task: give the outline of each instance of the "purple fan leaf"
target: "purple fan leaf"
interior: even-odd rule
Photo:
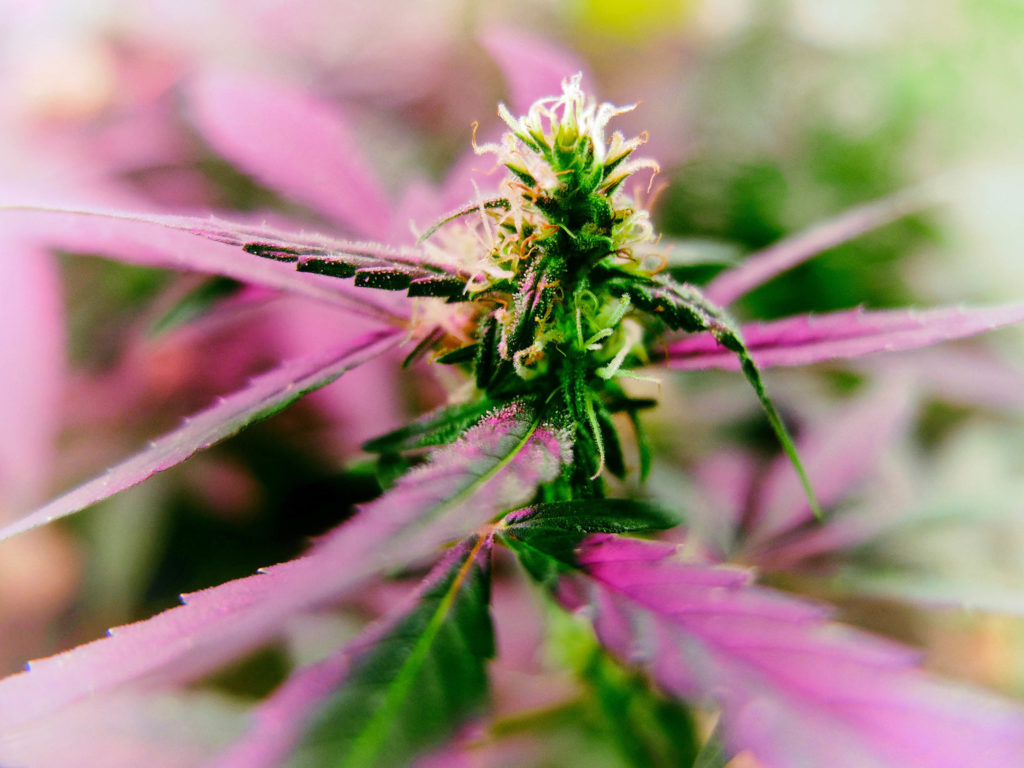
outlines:
[[[801,316],[770,322],[748,324],[742,328],[742,335],[754,361],[761,368],[804,365],[831,360],[854,358],[885,351],[905,351],[978,334],[1024,321],[1024,303],[983,308],[944,308],[921,311],[905,310],[870,311],[859,309],[814,316]],[[739,369],[740,365],[734,354],[720,345],[710,336],[705,334],[687,337],[669,345],[666,355],[670,367],[677,370]]]
[[[327,385],[349,370],[396,346],[402,338],[399,331],[375,331],[342,345],[289,362],[274,370],[254,378],[248,386],[187,420],[183,426],[152,442],[148,448],[109,470],[104,474],[57,498],[0,530],[2,540],[76,512],[141,482],[154,474],[179,464],[195,453],[233,435],[249,424],[273,415],[309,392]]]
[[[885,198],[859,206],[751,255],[739,266],[721,274],[706,287],[705,294],[711,301],[721,305],[727,305],[780,274],[821,253],[867,232],[942,201],[949,195],[949,184],[944,182],[935,182],[915,187]]]
[[[843,764],[865,768],[959,768],[964,765],[1019,765],[1024,761],[1024,713],[996,697],[935,681],[913,666],[914,654],[897,645],[829,623],[819,608],[780,593],[750,585],[744,575],[731,568],[685,564],[664,547],[610,536],[593,536],[578,550],[578,573],[566,577],[559,589],[561,601],[570,608],[583,608],[592,619],[600,641],[621,661],[644,667],[661,687],[679,697],[715,703],[722,708],[725,740],[734,751],[749,750],[764,768],[790,768],[832,765],[841,754]]]
[[[205,139],[219,152],[261,182],[305,204],[363,237],[387,237],[391,225],[388,201],[342,116],[333,106],[296,88],[246,75],[226,72],[201,76],[192,86],[189,95],[194,121]]]
[[[194,768],[210,758],[244,728],[244,711],[239,703],[221,695],[201,692],[169,692],[127,691],[112,696],[85,700],[63,712],[59,721],[42,721],[29,727],[6,732],[0,742],[0,764],[7,766],[25,766],[53,768],[80,768],[84,766],[102,766],[106,768]]]
[[[357,289],[345,282],[298,272],[292,266],[241,252],[236,248],[252,242],[284,243],[287,247],[329,248],[340,242],[317,235],[304,236],[284,235],[264,227],[230,222],[213,218],[136,213],[103,209],[79,209],[65,205],[0,205],[6,235],[21,240],[79,253],[100,253],[122,261],[150,266],[184,269],[222,275],[244,282],[286,291],[331,303],[394,325],[405,325],[409,314],[407,306],[391,297]],[[214,242],[197,242],[192,234]]]
[[[4,363],[0,376],[0,424],[4,425],[0,433],[0,521],[6,522],[14,511],[38,502],[40,493],[48,480],[57,432],[64,358],[63,308],[60,299],[60,280],[55,260],[36,249],[2,241],[0,245],[0,264],[4,277],[0,285],[0,360]]]
[[[390,492],[363,507],[354,518],[330,532],[304,557],[264,569],[259,574],[181,597],[184,604],[145,621],[111,630],[109,637],[31,664],[28,671],[0,681],[0,734],[57,712],[88,696],[95,696],[132,684],[173,684],[192,680],[280,634],[288,617],[337,600],[379,572],[401,568],[432,555],[442,544],[463,537],[503,512],[531,499],[539,483],[552,481],[572,455],[564,433],[543,423],[529,407],[515,402],[488,415],[455,442],[432,453],[430,462],[404,476]]]
[[[831,506],[837,503],[878,464],[885,450],[904,434],[915,406],[914,389],[903,377],[891,376],[879,382],[874,391],[843,408],[822,418],[819,425],[798,442],[800,453],[807,458],[808,475],[823,506]],[[776,461],[763,480],[748,537],[748,547],[770,546],[773,537],[814,519],[801,488],[792,476],[786,461]]]

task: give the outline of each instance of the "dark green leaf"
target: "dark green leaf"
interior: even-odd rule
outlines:
[[[334,257],[311,257],[303,258],[296,266],[297,271],[306,272],[344,279],[352,277],[356,274],[357,266],[348,261]]]
[[[353,660],[343,687],[320,708],[290,765],[306,768],[382,768],[408,765],[413,756],[446,738],[463,720],[483,707],[487,692],[486,662],[495,652],[489,609],[488,541],[478,539],[464,543],[432,584],[423,591],[415,605]]]
[[[393,267],[368,267],[357,270],[355,274],[355,286],[387,290],[403,290],[409,287],[412,279],[407,272]]]
[[[392,453],[444,444],[452,441],[473,424],[493,405],[489,401],[484,400],[445,407],[426,414],[410,424],[366,442],[362,447],[364,451],[375,453]]]
[[[465,288],[465,281],[457,277],[441,276],[427,276],[414,279],[410,282],[407,292],[410,297],[440,297],[449,298],[461,294]]]
[[[626,764],[635,768],[673,768],[692,765],[697,756],[698,744],[695,724],[688,710],[680,703],[660,695],[639,675],[624,669],[599,649],[595,648],[590,660],[582,672],[582,677],[592,690],[594,702],[599,706],[604,724],[604,731],[616,746]]]
[[[510,514],[506,519],[501,535],[502,540],[518,553],[524,566],[541,582],[548,582],[559,574],[563,565],[572,566],[575,562],[575,550],[584,537],[592,533],[625,533],[668,529],[680,523],[679,518],[648,502],[625,499],[588,499],[555,502],[539,504]]]
[[[437,358],[436,362],[447,365],[456,364],[473,361],[478,352],[478,344],[471,344],[458,348]]]
[[[243,287],[241,283],[226,277],[215,277],[205,281],[179,301],[167,312],[154,322],[150,329],[151,335],[156,336],[185,324],[205,314],[221,300],[234,295]]]

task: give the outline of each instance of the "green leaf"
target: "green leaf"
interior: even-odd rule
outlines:
[[[617,748],[627,765],[637,768],[672,768],[692,765],[697,757],[698,744],[695,724],[688,710],[679,702],[660,695],[639,675],[624,669],[599,648],[595,648],[587,665],[582,671],[582,677],[594,693],[594,703],[599,706],[607,734]]]
[[[692,768],[726,768],[732,757],[722,742],[721,729],[721,724],[719,723],[701,749],[694,763]]]
[[[816,518],[822,519],[823,515],[812,486],[798,454],[793,439],[768,395],[759,370],[750,355],[737,330],[724,324],[713,329],[712,333],[721,344],[738,356],[743,374],[753,389],[783,450],[789,459],[798,475],[805,494]]]
[[[354,657],[345,684],[321,706],[289,766],[344,768],[406,766],[415,754],[443,740],[465,719],[482,708],[487,692],[486,662],[495,652],[489,612],[488,540],[478,539],[465,543],[432,584],[425,589],[413,607],[362,652]]]
[[[243,288],[243,284],[227,277],[214,277],[205,281],[182,298],[168,311],[151,324],[149,331],[151,336],[158,336],[194,320],[210,311],[219,301],[234,295]]]
[[[668,529],[680,523],[680,518],[649,502],[626,499],[584,499],[539,504],[513,513],[506,517],[504,527],[498,536],[518,554],[523,565],[539,582],[548,583],[560,574],[563,566],[572,566],[575,562],[574,550],[586,535],[593,533],[626,533]]]
[[[431,412],[405,426],[368,441],[362,446],[363,450],[372,453],[394,453],[449,443],[478,421],[481,416],[493,406],[488,400],[448,406]]]
[[[797,473],[812,510],[817,518],[822,519],[821,510],[792,438],[768,395],[759,370],[751,357],[739,331],[723,309],[710,301],[696,287],[661,276],[644,281],[616,276],[608,280],[614,294],[628,295],[637,306],[662,320],[671,329],[692,332],[706,331],[711,333],[718,343],[738,357],[742,371],[755,393],[781,446]]]

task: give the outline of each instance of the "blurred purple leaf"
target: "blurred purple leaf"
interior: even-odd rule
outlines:
[[[0,529],[1,540],[69,515],[141,482],[156,473],[177,465],[198,451],[235,434],[247,425],[275,414],[309,392],[331,383],[345,372],[397,345],[402,338],[398,331],[376,331],[352,341],[285,364],[275,370],[257,377],[246,387],[187,420],[183,426],[150,443],[149,447],[99,476]]]
[[[214,218],[144,214],[102,209],[81,210],[61,204],[53,205],[48,201],[40,205],[0,205],[0,215],[7,236],[25,242],[86,254],[98,253],[118,260],[150,266],[190,270],[222,275],[244,282],[286,291],[327,302],[397,325],[403,325],[409,313],[406,303],[395,297],[356,288],[347,282],[298,272],[291,265],[241,252],[237,247],[253,241],[276,242],[282,238],[289,245],[326,247],[338,241],[318,235],[301,236],[285,235],[260,225],[240,224]],[[195,236],[201,237],[210,242],[197,241]]]
[[[220,72],[200,75],[189,90],[189,99],[194,121],[205,139],[220,153],[261,182],[303,203],[360,236],[375,238],[388,237],[390,225],[389,203],[339,110],[317,97],[288,84],[261,79],[250,74]]]
[[[567,576],[558,590],[563,604],[591,616],[601,642],[624,662],[645,667],[659,685],[674,695],[719,705],[722,709],[725,742],[736,751],[748,749],[764,768],[796,768],[832,765],[841,754],[843,764],[865,768],[959,768],[965,765],[1017,765],[1024,761],[1024,713],[996,697],[936,681],[912,666],[914,654],[889,642],[828,623],[822,609],[783,594],[749,585],[749,576],[734,569],[684,564],[662,546],[607,536],[593,536],[578,550],[578,574]]]
[[[4,766],[31,766],[35,768],[80,768],[84,766],[102,766],[106,768],[194,768],[210,758],[244,728],[244,712],[241,704],[227,697],[207,692],[164,692],[126,691],[114,696],[86,699],[64,711],[59,721],[41,721],[28,727],[5,732],[0,742],[0,760]]]
[[[948,184],[943,181],[912,188],[888,197],[856,207],[805,231],[784,239],[751,255],[739,266],[722,273],[707,286],[704,293],[715,304],[727,305],[780,274],[829,249],[846,242],[860,235],[941,201],[948,195]]]
[[[903,351],[970,336],[1024,321],[1024,303],[982,308],[943,308],[920,311],[910,310],[869,311],[858,309],[822,315],[798,316],[770,322],[746,324],[742,329],[742,335],[753,359],[760,368],[805,365],[825,361],[857,357],[885,351]],[[734,354],[718,344],[710,335],[704,334],[690,336],[670,344],[666,353],[669,366],[675,370],[739,369],[740,365]]]
[[[0,521],[6,522],[15,511],[38,501],[48,479],[53,460],[64,369],[64,316],[59,275],[55,258],[36,249],[3,240],[0,244],[0,267],[4,276],[0,286],[0,389],[3,393],[0,403],[0,511]]]
[[[878,382],[872,392],[823,417],[797,444],[801,454],[806,456],[807,469],[819,499],[824,507],[836,504],[861,480],[877,467],[885,452],[906,431],[915,406],[914,390],[904,377],[887,377]],[[766,546],[776,536],[814,519],[800,486],[792,476],[786,461],[776,461],[763,479],[748,536],[748,547]]]
[[[390,492],[361,508],[357,515],[322,538],[306,556],[262,570],[259,574],[181,597],[184,604],[144,621],[111,630],[109,637],[31,664],[28,671],[0,681],[0,733],[7,733],[38,718],[54,714],[82,699],[116,690],[128,684],[148,686],[188,682],[280,634],[288,617],[337,600],[379,572],[401,568],[433,555],[442,544],[467,535],[500,513],[531,499],[539,483],[552,481],[570,458],[563,434],[542,422],[530,407],[514,402],[486,416],[457,441],[433,452],[428,463],[402,477]]]

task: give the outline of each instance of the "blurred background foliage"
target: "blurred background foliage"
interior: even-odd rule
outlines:
[[[618,127],[651,135],[643,152],[663,164],[655,180],[657,225],[664,234],[692,241],[700,252],[741,256],[859,204],[941,177],[950,201],[837,247],[761,287],[733,309],[743,320],[849,308],[1020,300],[1024,294],[1024,157],[1020,127],[1024,111],[1024,5],[1014,0],[715,0],[465,2],[259,3],[88,4],[50,1],[37,10],[3,1],[0,41],[6,135],[0,155],[4,185],[105,172],[150,208],[269,210],[316,225],[324,222],[230,167],[190,127],[179,89],[195,71],[223,64],[283,75],[331,99],[350,116],[374,167],[392,193],[440,179],[468,147],[471,120],[493,131],[495,102],[509,98],[497,66],[480,43],[482,34],[530,34],[570,51],[589,69],[586,86],[613,103],[642,102]],[[98,636],[109,625],[139,619],[175,604],[178,594],[251,573],[260,566],[288,558],[380,489],[357,447],[371,432],[336,437],[351,426],[310,400],[69,523],[60,543],[38,543],[37,557],[7,558],[0,567],[4,636],[15,638],[3,648],[4,672],[18,669],[25,659]],[[843,617],[927,648],[930,664],[948,674],[1024,695],[1024,545],[1021,333],[1013,329],[965,346],[1005,373],[995,398],[948,396],[940,385],[917,388],[913,427],[882,456],[876,485],[897,525],[809,571],[766,576],[778,585],[841,601]],[[199,279],[72,255],[62,256],[69,360],[57,461],[47,491],[52,494],[108,465],[277,358],[258,336],[272,322],[207,311],[200,293],[195,323],[154,332],[169,312],[207,284]],[[775,451],[745,386],[726,373],[676,376],[650,426],[662,450],[692,467],[714,450]],[[798,430],[861,392],[895,362],[881,360],[769,374],[769,386]],[[167,128],[173,151],[79,169],[61,163],[76,140],[101,146],[152,128],[140,114]],[[610,736],[600,711],[571,697],[543,711],[553,760],[578,753],[580,727],[589,743]],[[266,693],[293,659],[278,648],[218,678],[223,689],[245,696]],[[618,674],[583,641],[571,667],[592,689]],[[396,420],[438,402],[444,380],[423,388],[399,384]],[[617,704],[677,719],[684,715],[626,683],[637,699]],[[23,596],[46,569],[58,581],[26,610]],[[942,355],[905,356],[919,377],[944,366]],[[250,355],[229,370],[217,370],[225,349],[251,344]],[[720,266],[689,267],[684,276],[705,282]],[[293,644],[316,646],[319,629],[305,627]],[[880,494],[859,491],[847,507],[876,503]],[[969,379],[972,367],[958,356],[947,365]],[[376,611],[373,600],[350,609],[358,620]],[[511,739],[530,717],[503,726]],[[612,743],[587,754],[618,754]]]

